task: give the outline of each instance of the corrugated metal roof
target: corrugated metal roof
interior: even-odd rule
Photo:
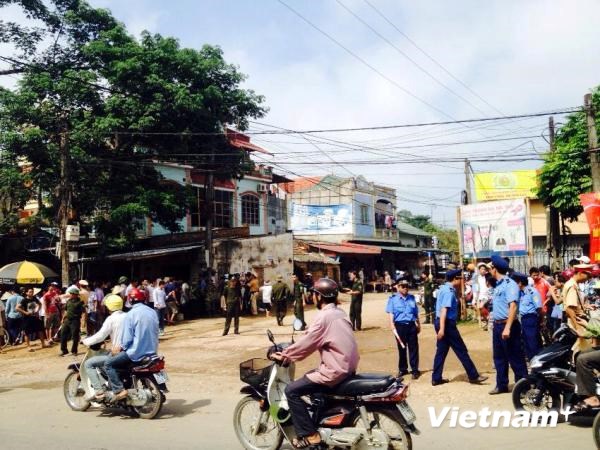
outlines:
[[[203,247],[202,245],[188,245],[190,246],[185,246],[166,248],[145,250],[109,255],[104,258],[106,260],[124,260],[129,261],[133,260],[146,259],[154,257],[180,253]],[[101,258],[80,258],[77,262],[86,262],[96,260],[101,260]]]
[[[397,230],[402,233],[416,236],[420,236],[431,237],[432,234],[411,225],[407,223],[401,221],[397,221],[396,226]]]
[[[339,265],[340,263],[332,258],[328,256],[313,252],[305,254],[294,254],[294,262],[313,262]]]
[[[311,242],[310,245],[322,251],[330,252],[338,254],[365,254],[376,255],[381,254],[381,247],[368,245],[349,243],[335,244],[337,243],[331,243]]]

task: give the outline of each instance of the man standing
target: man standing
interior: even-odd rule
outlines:
[[[60,292],[57,283],[52,283],[42,298],[43,305],[44,303],[46,315],[44,324],[46,336],[45,336],[49,343],[52,343],[52,338],[57,331],[60,324],[60,312],[59,308],[60,302]]]
[[[35,350],[31,347],[30,336],[39,337],[43,348],[47,347],[45,342],[43,324],[39,316],[39,311],[41,307],[40,301],[35,297],[33,288],[28,288],[25,292],[25,296],[17,306],[17,310],[23,315],[23,326],[26,344],[29,352],[33,352]]]
[[[407,353],[407,349],[410,357],[410,363],[413,379],[418,379],[420,375],[419,366],[419,356],[418,335],[421,329],[418,313],[418,307],[415,299],[413,295],[408,293],[409,285],[408,281],[401,281],[396,285],[397,289],[397,293],[390,296],[387,303],[386,312],[389,316],[391,329],[396,338],[399,355],[399,377],[408,374]]]
[[[362,327],[362,305],[364,286],[356,271],[354,270],[349,272],[349,276],[351,284],[351,288],[347,291],[351,296],[351,301],[349,315],[353,330],[361,331]]]
[[[304,320],[304,304],[303,287],[296,275],[292,275],[293,289],[294,313],[296,318],[302,321],[302,330],[306,329],[306,324]]]
[[[13,294],[7,298],[6,306],[7,330],[9,334],[9,340],[12,345],[17,345],[22,328],[22,320],[23,316],[17,309],[17,307],[24,298],[18,294],[17,294],[14,287],[10,287],[8,293]]]
[[[164,280],[160,279],[158,282],[158,286],[154,289],[153,294],[153,306],[156,312],[159,323],[159,335],[164,335],[164,330],[167,312],[166,295],[164,288],[165,284]]]
[[[222,335],[224,336],[228,334],[232,319],[234,319],[234,334],[239,334],[239,318],[242,305],[241,306],[242,298],[239,279],[235,276],[230,279],[228,284],[223,291],[223,296],[225,297],[226,309],[226,320],[224,330]]]
[[[428,271],[424,271],[421,276],[423,283],[423,302],[425,313],[425,324],[429,324],[433,322],[434,308],[434,303],[433,292],[434,288],[433,279],[433,275]]]
[[[255,275],[248,271],[247,276],[248,281],[247,284],[247,289],[249,289],[250,295],[250,306],[251,314],[255,316],[258,315],[258,307],[257,302],[259,290],[259,286],[258,279]]]
[[[140,361],[144,357],[156,354],[158,346],[158,319],[156,313],[144,304],[146,294],[134,287],[128,295],[133,304],[132,308],[126,315],[122,325],[123,329],[121,341],[121,345],[112,348],[112,356],[104,363],[104,368],[114,394],[114,402],[126,399],[128,394],[119,375],[118,370],[129,367],[133,363]]]
[[[488,377],[480,375],[469,355],[465,344],[457,328],[458,304],[456,293],[456,289],[460,288],[462,281],[462,269],[455,269],[447,271],[446,276],[447,282],[440,288],[437,296],[436,309],[436,318],[434,324],[437,335],[437,344],[432,377],[432,385],[435,386],[449,382],[449,380],[442,377],[444,363],[450,348],[452,349],[465,369],[470,383],[475,384],[480,384],[485,381]]]
[[[283,326],[283,320],[286,314],[287,310],[287,302],[291,295],[288,285],[283,282],[283,277],[280,275],[277,276],[277,281],[272,289],[272,301],[275,307],[276,311],[277,322],[279,326]]]
[[[71,338],[72,340],[71,352],[73,356],[77,355],[79,339],[80,339],[80,328],[81,318],[84,312],[85,306],[79,296],[80,292],[76,286],[70,286],[66,292],[69,296],[69,298],[65,306],[65,313],[62,320],[61,337],[61,352],[60,356],[64,356],[68,354],[67,343]]]
[[[508,277],[509,265],[500,255],[494,254],[491,259],[490,273],[497,281],[493,296],[494,319],[493,330],[493,358],[496,371],[496,387],[488,394],[493,395],[509,392],[508,385],[508,374],[509,364],[513,371],[516,382],[527,376],[527,368],[521,346],[521,324],[516,320],[518,309],[519,289],[515,281]]]
[[[525,273],[513,272],[512,279],[516,282],[520,289],[520,293],[518,309],[522,330],[522,340],[526,356],[529,361],[538,353],[541,347],[540,336],[540,315],[542,311],[542,304],[539,292],[533,287],[528,285],[528,277]]]

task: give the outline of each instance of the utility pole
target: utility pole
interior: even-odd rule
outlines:
[[[65,126],[65,130],[60,135],[59,153],[60,163],[59,208],[58,207],[59,224],[60,255],[61,267],[61,281],[63,286],[68,286],[69,282],[69,250],[67,238],[67,228],[71,203],[70,173],[69,162],[69,146],[68,131]]]
[[[563,266],[560,260],[561,250],[561,243],[560,220],[558,209],[553,206],[549,206],[547,213],[547,249],[550,260],[550,266],[553,273],[560,270]],[[555,151],[555,129],[553,116],[549,116],[549,144],[551,153]]]
[[[598,152],[597,150],[598,146],[597,132],[595,122],[595,113],[592,101],[592,94],[590,92],[584,96],[584,102],[586,114],[588,141],[588,149],[590,153],[590,157],[592,181],[592,187],[594,192],[600,192],[600,162]]]
[[[466,200],[465,204],[472,204],[471,199],[472,201],[471,194],[471,190],[470,169],[470,163],[469,161],[466,157],[464,161],[465,184],[466,196]]]

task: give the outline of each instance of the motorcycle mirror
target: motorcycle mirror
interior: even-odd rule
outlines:
[[[296,318],[293,323],[293,329],[296,331],[301,331],[303,327],[303,324],[301,320],[297,318]]]
[[[271,331],[271,330],[268,329],[267,332],[268,339],[275,345],[275,342],[274,337]]]

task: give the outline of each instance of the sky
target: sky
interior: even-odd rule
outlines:
[[[584,94],[600,83],[600,29],[595,18],[600,17],[600,2],[583,0],[561,1],[478,1],[322,0],[89,0],[93,6],[107,8],[137,36],[144,30],[178,38],[184,47],[200,48],[203,44],[220,45],[228,62],[235,64],[248,76],[244,86],[265,96],[269,113],[250,128],[250,132],[278,127],[297,130],[368,127],[479,118],[562,110],[582,104]],[[253,135],[252,140],[275,154],[266,160],[287,176],[335,174],[340,176],[363,175],[369,180],[397,188],[398,208],[431,215],[436,223],[455,227],[456,210],[465,181],[463,157],[486,159],[472,164],[473,171],[498,171],[540,167],[540,161],[494,162],[498,155],[514,154],[536,156],[547,150],[547,116],[517,120],[398,129],[304,135]],[[434,161],[430,159],[456,157],[458,162]],[[498,140],[502,142],[478,142],[456,146],[457,142]],[[16,11],[7,10],[5,18],[19,17]],[[554,120],[560,125],[565,115],[557,115]],[[0,55],[8,50],[0,46]]]

